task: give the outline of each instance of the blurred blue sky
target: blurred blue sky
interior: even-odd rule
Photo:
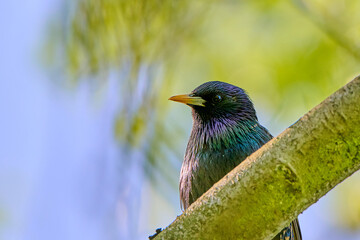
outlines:
[[[107,103],[113,101],[106,97],[99,107],[94,105],[87,86],[80,86],[74,91],[65,91],[54,84],[41,66],[39,55],[49,18],[61,5],[61,1],[27,1],[20,3],[10,1],[1,3],[0,25],[1,29],[0,95],[1,122],[0,127],[2,135],[0,157],[0,239],[82,239],[86,233],[86,239],[105,239],[104,235],[117,234],[116,226],[109,219],[115,218],[116,192],[116,168],[111,160],[118,159],[117,147],[113,141],[112,122],[114,118],[114,106]]]
[[[158,195],[144,176],[140,161],[145,157],[135,151],[133,159],[139,159],[126,165],[120,160],[126,156],[114,139],[113,129],[115,116],[117,112],[117,97],[111,85],[117,82],[112,80],[100,99],[94,99],[93,89],[84,82],[70,91],[51,80],[51,76],[41,65],[39,56],[50,18],[64,3],[59,0],[35,0],[23,2],[5,1],[0,2],[0,109],[1,113],[0,124],[0,212],[0,239],[12,240],[29,239],[41,240],[46,239],[144,239],[158,227],[165,227],[180,213],[178,196],[169,201]],[[336,227],[329,212],[332,192],[299,216],[304,240],[327,239],[360,239],[360,233],[346,233]],[[184,114],[191,115],[184,106]]]

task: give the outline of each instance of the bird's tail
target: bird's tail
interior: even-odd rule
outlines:
[[[298,219],[296,218],[295,220],[291,222],[289,226],[285,228],[278,234],[276,236],[273,240],[302,240],[302,236],[301,233]]]

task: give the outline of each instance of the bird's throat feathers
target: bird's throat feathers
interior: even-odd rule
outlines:
[[[192,151],[196,152],[212,150],[213,151],[223,151],[235,148],[243,148],[242,151],[247,152],[254,151],[270,139],[269,138],[267,130],[260,125],[257,120],[247,120],[241,121],[222,118],[217,119],[213,119],[205,122],[198,119],[194,119],[192,131],[189,144],[193,147]]]

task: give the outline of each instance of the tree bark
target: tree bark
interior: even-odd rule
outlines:
[[[158,239],[270,239],[286,226],[302,212],[342,181],[360,168],[360,75],[318,105],[277,137],[273,139],[249,157],[217,183],[156,237]]]

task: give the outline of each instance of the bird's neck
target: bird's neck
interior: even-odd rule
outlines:
[[[195,141],[190,144],[196,148],[191,150],[198,152],[202,150],[206,150],[221,151],[225,149],[230,149],[235,146],[243,146],[245,151],[253,152],[267,141],[270,139],[265,128],[260,125],[257,120],[248,120],[244,121],[224,119],[215,119],[208,121],[194,121],[193,127],[190,140]]]

